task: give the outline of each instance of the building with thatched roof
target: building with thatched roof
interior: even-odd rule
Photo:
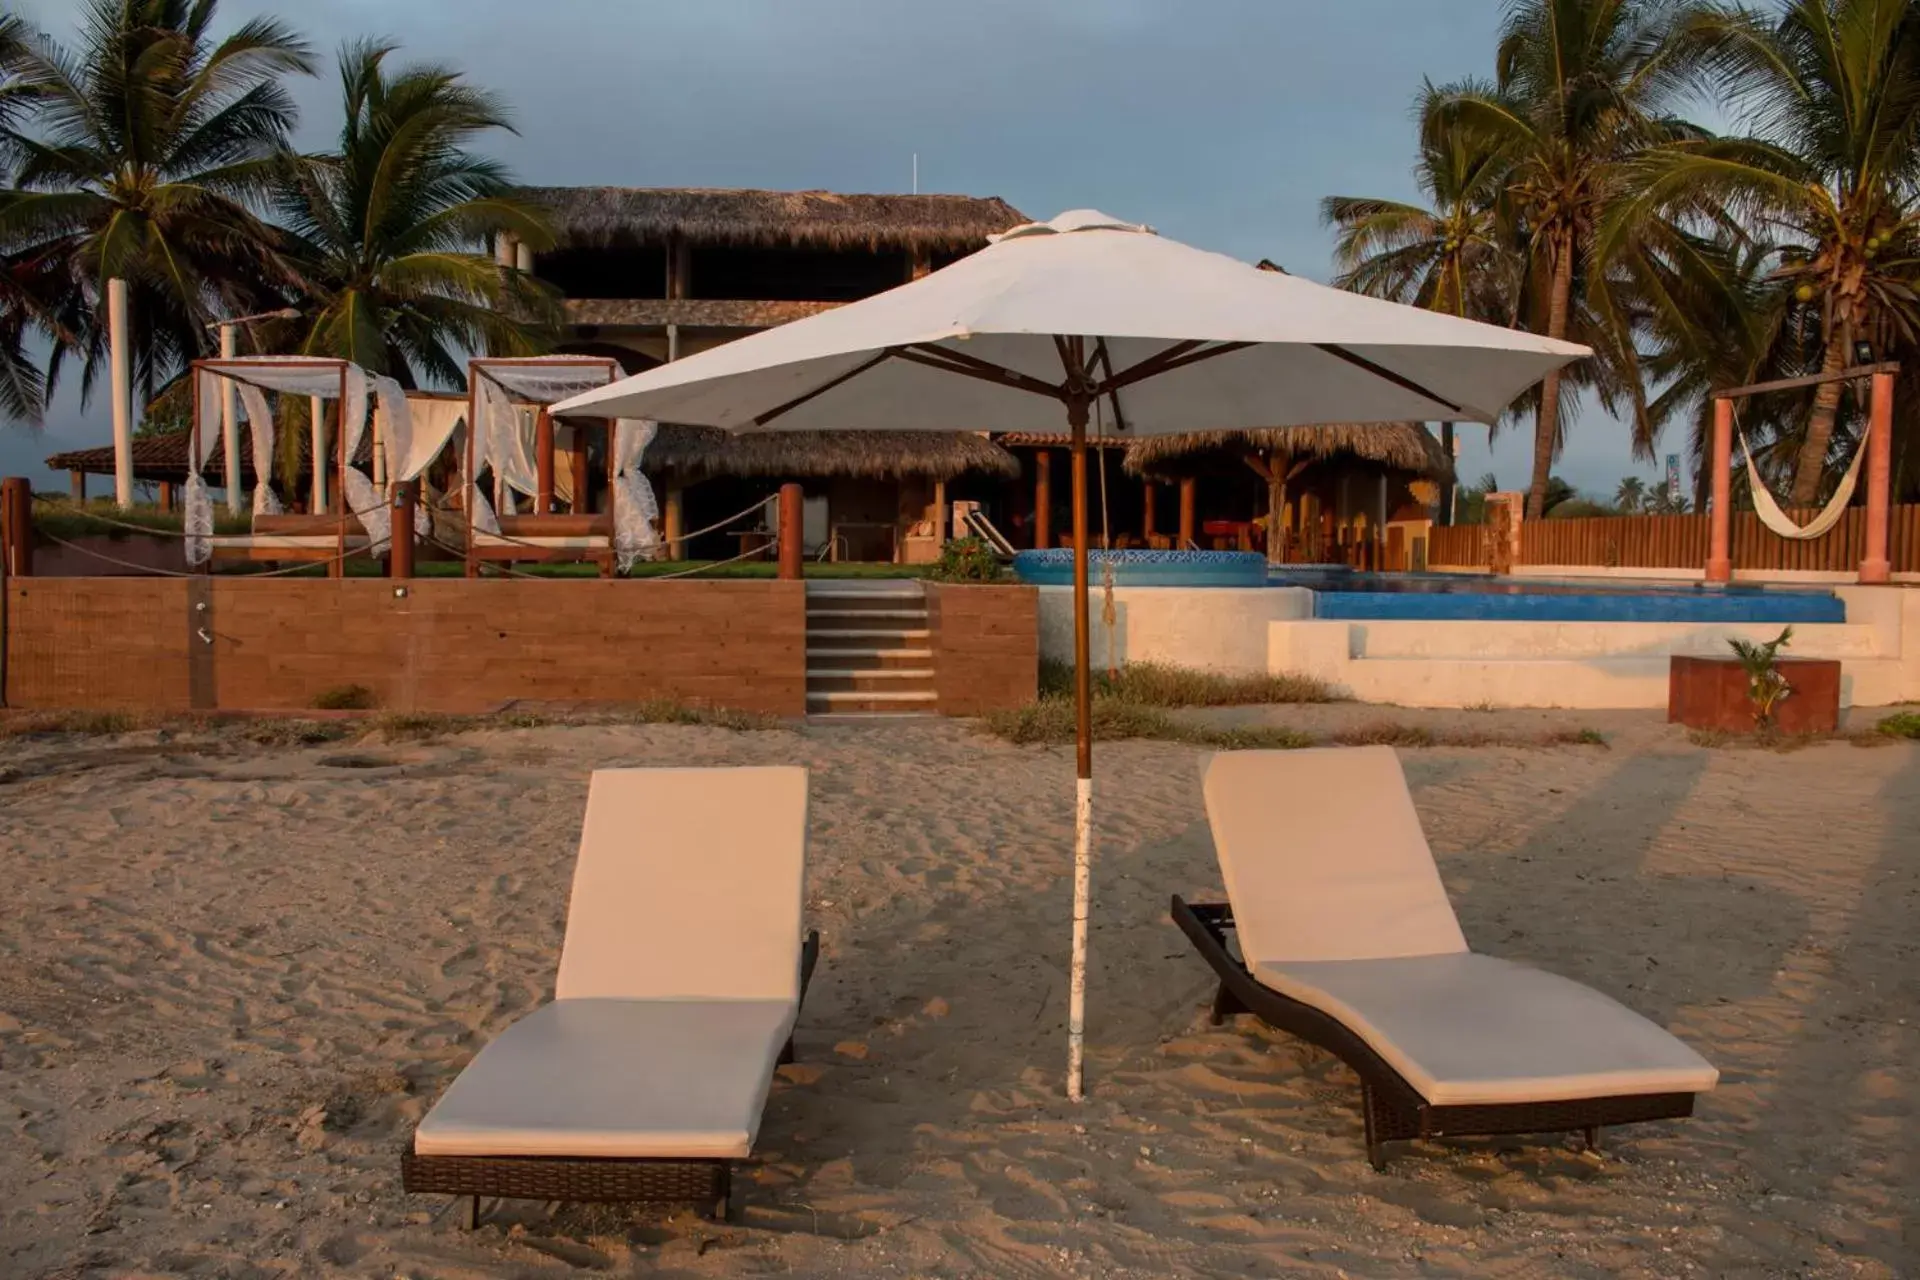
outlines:
[[[676,188],[530,187],[521,192],[546,209],[559,243],[538,254],[505,239],[497,252],[559,290],[569,328],[563,349],[615,357],[630,372],[886,290],[983,248],[989,236],[1028,220],[999,198],[940,194],[856,194]]]
[[[772,432],[735,436],[717,430],[668,424],[661,426],[645,455],[644,470],[664,489],[667,536],[674,543],[682,529],[698,529],[752,503],[755,496],[784,481],[803,485],[806,547],[809,553],[842,559],[920,562],[936,557],[942,532],[949,527],[950,496],[1017,475],[1020,467],[1014,457],[979,434],[869,431]],[[682,554],[715,555],[727,549],[713,539]]]
[[[544,208],[557,234],[554,247],[537,252],[503,237],[495,253],[558,290],[567,327],[559,351],[614,358],[629,374],[893,288],[985,247],[989,237],[1029,220],[997,197],[677,188],[529,187],[521,193]],[[774,436],[728,442],[669,426],[654,440],[643,467],[665,483],[669,543],[684,552],[675,530],[691,528],[751,486],[799,480],[808,486],[808,540],[843,556],[904,558],[913,526],[945,527],[945,486],[951,482],[984,483],[1018,464],[980,437],[825,433],[801,443]],[[701,555],[727,550],[709,542]]]
[[[1427,523],[1442,488],[1453,483],[1453,465],[1434,436],[1420,423],[1320,425],[1248,431],[1202,432],[1146,438],[1130,444],[1122,467],[1143,482],[1172,481],[1182,486],[1182,535],[1208,545],[1264,545],[1274,561],[1362,561],[1375,568],[1382,562],[1391,525]]]

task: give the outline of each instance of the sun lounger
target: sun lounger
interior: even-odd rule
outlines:
[[[1688,1116],[1698,1095],[1716,1086],[1716,1068],[1660,1027],[1581,983],[1469,950],[1439,877],[1397,759],[1390,747],[1220,754],[1208,766],[1203,789],[1230,905],[1191,905],[1174,896],[1173,917],[1220,976],[1213,1021],[1244,1011],[1332,1052],[1360,1075],[1368,1158],[1381,1169],[1386,1141],[1431,1137],[1581,1131],[1594,1146],[1601,1126]],[[1228,931],[1238,932],[1240,960],[1228,950]]]
[[[727,1217],[733,1163],[750,1157],[776,1066],[791,1059],[791,1034],[817,956],[818,934],[802,936],[807,774],[800,768],[601,770],[592,775],[554,1001],[518,1021],[480,1051],[420,1123],[402,1165],[406,1191],[471,1196],[470,1225],[482,1196],[567,1201],[655,1201],[711,1204],[717,1217]]]

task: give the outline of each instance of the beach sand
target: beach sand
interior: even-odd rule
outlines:
[[[1443,748],[1402,753],[1445,878],[1472,944],[1589,982],[1667,1026],[1719,1065],[1724,1083],[1692,1120],[1611,1130],[1598,1157],[1569,1140],[1411,1144],[1379,1175],[1364,1163],[1356,1081],[1339,1062],[1246,1019],[1208,1026],[1209,972],[1166,917],[1169,893],[1214,899],[1220,888],[1199,798],[1200,751],[1161,742],[1102,746],[1086,1103],[1062,1099],[1072,800],[1070,751],[1005,746],[960,723],[893,721],[762,732],[632,725],[483,731],[421,743],[263,749],[154,733],[0,743],[0,1276],[549,1277],[583,1269],[670,1276],[1891,1276],[1920,1274],[1920,746],[1826,744],[1792,752],[1698,748],[1651,716],[1614,716],[1611,747]],[[776,1082],[736,1225],[646,1209],[505,1204],[469,1234],[448,1199],[402,1195],[396,1161],[413,1125],[479,1046],[550,995],[589,769],[664,764],[805,764],[812,770],[809,914],[825,950],[796,1035],[800,1059]],[[1499,714],[1454,713],[1453,724],[1493,729]]]

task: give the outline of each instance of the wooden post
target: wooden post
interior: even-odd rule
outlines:
[[[936,548],[944,547],[948,539],[948,509],[945,480],[936,480],[934,488],[933,515],[935,544]]]
[[[664,532],[669,560],[677,561],[685,559],[684,534],[684,490],[682,486],[675,484],[667,486],[664,513]]]
[[[6,575],[16,577],[31,577],[33,573],[32,500],[30,481],[22,477],[10,477],[0,480],[0,554],[4,554]]]
[[[577,427],[574,431],[574,446],[571,457],[574,514],[591,514],[592,506],[590,490],[588,448],[585,432]]]
[[[555,458],[554,426],[550,413],[542,407],[537,413],[535,429],[536,475],[536,513],[540,515],[552,514],[554,504]]]
[[[1733,423],[1733,403],[1728,397],[1714,399],[1714,429],[1711,457],[1711,476],[1710,550],[1705,569],[1705,580],[1711,583],[1728,583],[1731,579],[1730,535],[1731,521],[1731,458]]]
[[[77,506],[83,506],[86,502],[86,472],[79,470],[71,470],[69,474],[71,500]]]
[[[1895,375],[1889,372],[1875,372],[1872,379],[1869,436],[1865,444],[1867,451],[1867,479],[1865,553],[1859,569],[1859,582],[1868,586],[1890,583],[1890,489]]]
[[[315,515],[325,514],[328,507],[328,467],[326,461],[327,422],[324,397],[315,396],[310,398],[310,453],[311,475],[309,513]]]
[[[1156,507],[1156,485],[1152,480],[1143,478],[1143,503],[1142,530],[1143,540],[1149,548],[1157,532]]]
[[[1043,447],[1036,452],[1035,506],[1034,517],[1034,548],[1041,550],[1049,549],[1052,544],[1051,461],[1051,451]]]
[[[778,578],[785,580],[799,580],[803,577],[804,508],[802,487],[796,483],[782,485],[779,494],[778,536]]]
[[[1192,476],[1181,480],[1179,488],[1179,544],[1175,549],[1184,550],[1195,544],[1196,532],[1196,480]]]
[[[157,507],[161,512],[172,512],[175,507],[175,487],[173,483],[168,481],[161,481],[158,485]]]
[[[389,565],[389,577],[398,580],[411,579],[414,575],[414,526],[419,487],[419,480],[413,480],[396,484],[390,508],[391,526]]]

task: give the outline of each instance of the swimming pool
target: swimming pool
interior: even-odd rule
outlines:
[[[1271,585],[1304,587],[1314,591],[1314,616],[1321,619],[1380,620],[1587,622],[1651,622],[1789,624],[1845,623],[1845,603],[1828,591],[1747,585],[1715,586],[1693,583],[1513,579],[1474,575],[1361,573],[1341,570],[1281,571],[1270,576]]]
[[[1844,602],[1829,591],[1748,585],[1714,586],[1688,582],[1609,580],[1555,580],[1460,574],[1358,572],[1341,565],[1296,565],[1270,570],[1259,553],[1127,550],[1090,553],[1090,579],[1097,589],[1104,584],[1109,563],[1117,588],[1303,588],[1313,593],[1313,618],[1343,620],[1810,624],[1846,622]],[[1023,581],[1040,586],[1071,586],[1072,554],[1068,550],[1022,551],[1014,557],[1014,570]]]

